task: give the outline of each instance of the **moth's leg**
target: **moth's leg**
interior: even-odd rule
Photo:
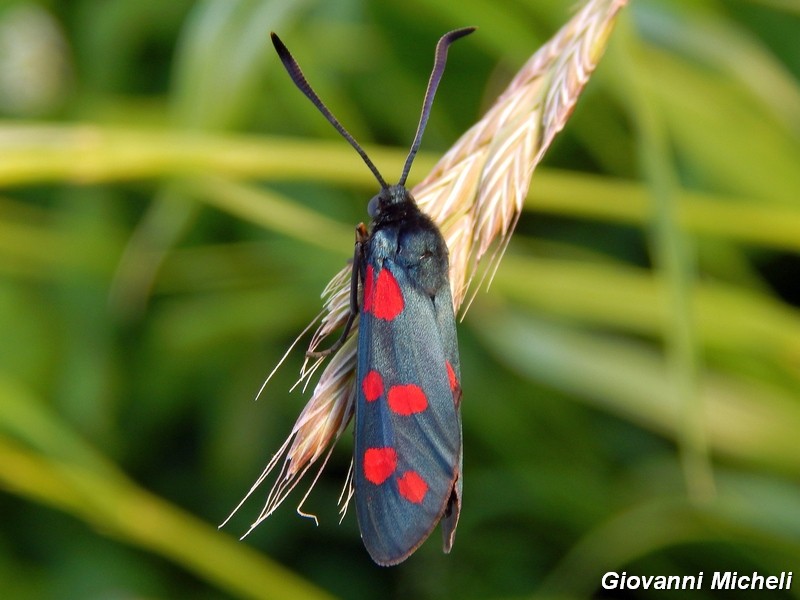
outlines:
[[[305,354],[310,357],[323,357],[338,351],[343,345],[347,339],[355,319],[359,312],[358,294],[360,273],[363,260],[363,250],[368,238],[368,233],[364,224],[360,223],[356,228],[356,238],[352,263],[351,279],[350,284],[350,307],[348,317],[341,335],[333,345],[325,350],[319,351],[309,351]]]

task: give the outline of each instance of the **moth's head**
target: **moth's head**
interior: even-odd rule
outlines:
[[[368,214],[374,219],[389,212],[393,207],[411,202],[413,202],[413,198],[404,185],[398,184],[385,187],[369,201],[368,208]]]

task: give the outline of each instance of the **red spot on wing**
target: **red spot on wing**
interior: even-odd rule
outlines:
[[[452,366],[449,360],[445,362],[449,381],[450,389],[455,392],[459,384],[456,375]]]
[[[363,295],[363,312],[370,312],[372,308],[373,302],[374,280],[374,268],[369,263],[366,268]]]
[[[367,480],[377,485],[381,484],[393,474],[396,468],[397,462],[397,456],[395,450],[389,446],[384,448],[370,448],[365,451],[363,464],[364,474]]]
[[[402,416],[406,416],[425,411],[428,406],[428,400],[423,390],[417,384],[407,384],[405,385],[396,385],[391,387],[388,392],[388,405],[393,412]]]
[[[413,503],[418,504],[423,501],[428,489],[428,485],[420,475],[414,471],[407,471],[398,480],[399,493],[407,500]]]
[[[362,390],[367,402],[373,402],[382,396],[384,389],[382,377],[376,370],[370,370],[362,381]]]
[[[389,270],[384,268],[380,271],[374,286],[374,292],[371,296],[370,308],[367,308],[366,296],[365,299],[365,310],[371,310],[375,317],[385,320],[392,320],[398,316],[402,311],[404,307],[404,299],[399,285],[393,274]]]

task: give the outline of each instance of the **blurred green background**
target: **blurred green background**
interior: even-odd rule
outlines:
[[[388,570],[373,566],[361,544],[353,512],[338,525],[336,503],[349,463],[353,437],[346,432],[304,508],[319,517],[319,527],[294,512],[301,490],[243,542],[236,541],[257,515],[268,488],[260,490],[221,532],[215,528],[237,503],[287,435],[308,394],[290,393],[303,353],[294,351],[256,404],[253,395],[290,343],[320,309],[319,292],[351,255],[353,233],[376,186],[368,170],[288,80],[267,38],[278,30],[325,101],[364,145],[389,181],[397,176],[415,127],[436,40],[447,29],[477,24],[479,32],[454,46],[411,183],[421,180],[433,163],[486,109],[524,61],[569,19],[575,3],[558,0],[388,0],[205,0],[3,1],[0,10],[0,535],[0,585],[4,598],[398,598],[649,597],[658,592],[602,592],[599,580],[604,572],[706,576],[707,587],[691,597],[712,597],[710,575],[715,569],[770,574],[793,570],[800,590],[800,4],[793,0],[636,0],[623,12],[606,54],[566,128],[535,174],[526,210],[489,292],[480,291],[460,327],[464,396],[464,507],[453,554],[442,556],[438,532],[405,564]],[[794,589],[770,597],[800,597]]]

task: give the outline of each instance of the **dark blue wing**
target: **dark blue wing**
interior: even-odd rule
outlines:
[[[372,558],[379,564],[389,565],[401,562],[420,545],[443,517],[444,549],[450,550],[460,508],[461,470],[460,372],[452,301],[447,281],[432,297],[417,285],[414,273],[391,258],[368,256],[366,260],[365,297],[360,317],[359,332],[355,445],[355,476],[357,516],[363,540]]]

